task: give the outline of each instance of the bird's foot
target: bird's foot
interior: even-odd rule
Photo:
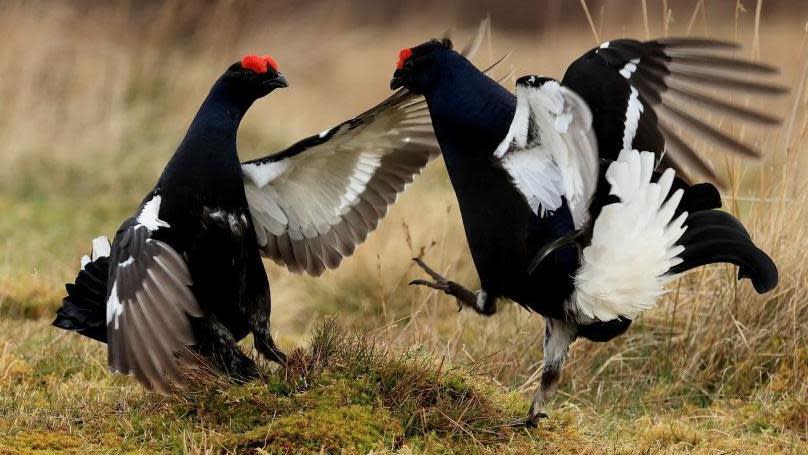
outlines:
[[[508,426],[515,428],[536,428],[540,420],[548,418],[548,415],[544,412],[537,412],[539,413],[531,414],[530,416],[512,421]]]
[[[429,287],[443,292],[448,295],[455,297],[458,303],[459,311],[464,306],[468,306],[476,309],[476,305],[477,301],[475,293],[455,282],[447,279],[427,265],[421,258],[414,258],[413,261],[431,277],[433,281],[420,279],[411,281],[409,284]]]
[[[232,376],[237,383],[241,384],[249,382],[259,377],[260,373],[258,368],[254,361],[250,364],[246,364],[239,368]]]
[[[259,377],[260,373],[256,363],[252,358],[240,352],[234,355],[229,355],[229,358],[217,358],[216,362],[219,369],[232,380],[238,384],[243,384]]]
[[[280,365],[285,365],[287,361],[287,356],[278,348],[270,337],[260,337],[255,334],[253,335],[256,337],[255,346],[258,351],[265,359],[276,363]]]
[[[276,348],[269,349],[259,350],[259,352],[263,358],[271,362],[273,362],[281,366],[285,366],[287,363],[287,356],[280,349]]]

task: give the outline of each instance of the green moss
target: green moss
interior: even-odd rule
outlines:
[[[403,432],[400,425],[386,410],[368,405],[358,405],[336,406],[326,406],[282,417],[268,424],[233,436],[224,446],[240,450],[269,447],[276,449],[290,450],[295,453],[303,451],[313,453],[343,451],[366,454],[369,450],[393,447],[402,436]]]
[[[222,388],[215,388],[205,389],[195,394],[187,401],[176,407],[175,412],[178,418],[202,422],[206,427],[223,431],[242,432],[271,420],[274,416],[291,408],[292,402],[288,395],[287,387],[279,387],[277,379],[266,383],[255,381],[241,386],[233,385]],[[281,389],[283,394],[276,393]]]
[[[34,431],[32,432],[23,432],[13,435],[15,436],[0,437],[0,453],[5,453],[6,450],[19,453],[28,453],[32,451],[73,451],[82,445],[82,441],[80,437],[65,432],[47,431]]]

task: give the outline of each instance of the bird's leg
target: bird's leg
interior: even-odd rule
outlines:
[[[517,422],[516,425],[523,426],[535,427],[540,419],[548,417],[545,411],[546,405],[556,392],[559,384],[561,371],[565,362],[570,345],[575,338],[575,329],[559,319],[545,318],[546,326],[544,345],[544,364],[540,383],[533,397],[532,403],[526,418]]]
[[[217,369],[239,381],[245,381],[258,377],[258,369],[255,361],[244,353],[239,347],[231,332],[213,316],[210,315],[194,322],[194,330],[198,340],[201,340],[197,346],[198,352],[204,357],[210,360]]]
[[[412,260],[429,275],[435,281],[421,280],[415,280],[409,283],[411,285],[417,285],[426,286],[443,292],[453,297],[457,300],[459,309],[464,307],[469,307],[479,314],[489,316],[496,313],[496,297],[489,297],[485,291],[481,290],[474,292],[455,282],[447,279],[432,269],[421,258],[415,258]]]
[[[287,359],[285,354],[276,346],[271,334],[268,318],[266,313],[262,311],[256,311],[249,318],[250,329],[253,334],[255,347],[260,354],[268,360],[281,364],[285,364]]]

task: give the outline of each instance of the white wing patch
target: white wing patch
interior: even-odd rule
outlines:
[[[604,206],[594,225],[592,243],[583,250],[582,264],[575,277],[576,290],[572,302],[576,313],[605,322],[622,316],[633,320],[640,312],[655,306],[658,298],[665,293],[664,285],[675,276],[668,274],[669,269],[682,261],[678,256],[685,248],[676,244],[685,231],[686,212],[672,219],[683,195],[681,188],[669,196],[675,172],[668,168],[656,183],[650,182],[656,162],[652,153],[625,149],[607,170],[606,177],[611,186],[611,193],[619,198],[620,202]]]
[[[623,68],[620,69],[619,72],[625,79],[630,79],[632,75],[637,69],[637,65],[639,64],[640,60],[639,58],[635,58],[626,63]]]
[[[631,150],[633,142],[637,132],[641,115],[644,111],[644,105],[640,99],[637,89],[630,85],[630,94],[627,106],[623,138],[623,150]]]
[[[148,389],[164,393],[171,392],[170,383],[180,385],[186,378],[182,375],[181,366],[191,367],[199,363],[186,354],[187,347],[196,344],[190,318],[200,317],[204,314],[191,289],[190,271],[183,257],[169,245],[156,239],[150,238],[151,232],[145,225],[133,225],[120,233],[120,239],[112,249],[110,268],[110,287],[106,305],[107,341],[108,363],[111,371],[134,375],[137,380]]]
[[[257,187],[262,187],[270,183],[286,172],[290,166],[287,159],[278,161],[274,161],[259,163],[248,163],[242,164],[242,170],[245,176]]]
[[[106,307],[107,311],[106,320],[108,326],[110,325],[117,330],[119,329],[119,316],[123,313],[124,309],[118,295],[117,282],[114,282],[110,292]]]
[[[514,184],[525,197],[534,213],[541,215],[559,208],[565,198],[571,211],[576,228],[582,227],[588,219],[588,206],[597,183],[598,167],[597,143],[592,130],[592,115],[586,103],[576,94],[553,80],[548,80],[536,87],[537,77],[531,76],[520,79],[526,81],[517,84],[517,104],[514,116],[508,132],[494,152],[494,156],[502,160],[502,164],[513,180]]]
[[[431,159],[440,153],[425,98],[401,88],[387,99],[363,113],[334,127],[304,139],[281,152],[242,164],[245,177],[245,191],[258,241],[264,256],[284,265],[292,272],[306,272],[315,276],[338,266],[376,227],[398,196]],[[460,53],[470,59],[491,29],[489,20],[483,20],[473,41]],[[482,72],[487,73],[502,63],[501,59]]]

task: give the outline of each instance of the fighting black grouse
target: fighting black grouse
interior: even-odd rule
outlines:
[[[287,84],[272,57],[249,55],[231,67],[217,80],[153,190],[145,198],[134,216],[123,223],[111,245],[105,237],[95,238],[91,256],[84,256],[76,282],[65,285],[68,291],[53,325],[107,343],[110,369],[133,376],[147,388],[168,393],[171,384],[182,385],[184,368],[197,366],[199,353],[221,371],[243,379],[255,376],[256,363],[235,344],[251,332],[258,352],[268,359],[281,362],[285,356],[276,347],[269,330],[270,302],[269,284],[261,260],[262,255],[286,266],[291,271],[318,275],[339,265],[372,231],[407,184],[439,153],[424,98],[402,89],[364,113],[267,157],[239,163],[235,140],[240,121],[254,101]],[[489,25],[485,21],[462,54],[470,57],[478,50]]]
[[[264,158],[239,163],[235,140],[241,119],[254,101],[288,84],[272,58],[251,55],[234,64],[215,82],[184,138],[153,188],[133,216],[122,224],[111,244],[103,236],[94,240],[92,257],[85,257],[75,283],[67,284],[68,293],[53,325],[108,343],[109,369],[133,376],[148,389],[169,393],[171,383],[182,385],[184,367],[194,367],[201,355],[221,371],[247,379],[257,374],[255,361],[240,350],[236,343],[252,332],[258,352],[267,359],[280,362],[285,358],[273,341],[269,328],[270,298],[268,281],[261,259],[263,255],[285,265],[291,271],[320,275],[326,268],[335,268],[372,231],[401,191],[438,151],[423,99],[403,89],[361,115]]]
[[[724,55],[721,51],[737,49],[735,44],[711,40],[669,38],[646,42],[624,39],[607,42],[589,51],[569,66],[561,82],[546,77],[526,76],[517,80],[516,96],[479,71],[453,49],[449,40],[435,40],[401,51],[390,88],[404,87],[425,96],[435,131],[459,205],[470,250],[482,287],[475,293],[433,271],[420,259],[415,259],[433,280],[416,280],[412,284],[429,286],[456,297],[459,303],[487,316],[495,313],[497,299],[505,297],[545,316],[544,364],[541,379],[525,424],[534,425],[557,388],[570,343],[579,337],[605,342],[624,332],[641,311],[653,307],[664,291],[664,284],[679,274],[703,264],[726,262],[739,265],[738,278],[750,278],[757,292],[767,292],[777,284],[777,269],[769,257],[755,246],[739,220],[717,209],[722,204],[716,187],[709,183],[694,184],[685,171],[716,181],[716,173],[681,136],[682,131],[744,156],[759,156],[756,150],[715,128],[694,114],[693,107],[704,108],[747,123],[775,125],[778,118],[724,101],[705,93],[704,88],[764,95],[784,93],[784,88],[738,76],[763,76],[776,72],[774,68]]]

